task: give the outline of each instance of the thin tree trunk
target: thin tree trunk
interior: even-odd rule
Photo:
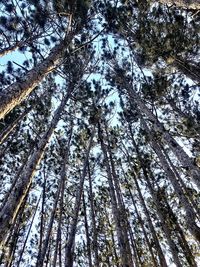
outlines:
[[[129,240],[127,232],[128,226],[128,220],[126,212],[126,210],[121,192],[121,190],[119,182],[119,178],[116,173],[115,169],[115,165],[114,162],[110,145],[109,135],[107,129],[107,127],[105,127],[106,135],[107,133],[107,138],[106,138],[108,143],[107,150],[108,150],[109,160],[110,162],[112,175],[116,193],[119,207],[120,219],[121,225],[123,232],[125,242],[126,246],[127,260],[128,258],[129,264],[133,265],[131,252]]]
[[[69,136],[66,148],[62,149],[62,144],[59,146],[61,146],[60,148],[62,152],[63,160],[63,176],[64,174],[62,181],[60,197],[60,205],[59,216],[58,227],[57,232],[55,249],[52,266],[55,267],[56,267],[57,257],[59,246],[60,245],[61,247],[61,241],[62,243],[61,236],[61,225],[63,218],[62,213],[63,215],[64,199],[64,195],[66,184],[66,173],[67,169],[66,166],[68,163],[70,148],[72,134],[73,128],[73,124],[71,127]],[[60,257],[61,259],[61,256]]]
[[[158,195],[161,197],[161,202],[162,200],[166,203],[163,204],[166,206],[166,213],[168,216],[170,220],[171,227],[175,230],[178,237],[179,243],[183,250],[187,261],[188,261],[189,266],[193,267],[197,267],[194,257],[186,240],[185,237],[184,233],[178,221],[176,216],[172,210],[171,206],[170,206],[166,196],[165,193],[162,189],[162,193]],[[157,185],[159,190],[161,190],[159,186]]]
[[[88,162],[90,151],[92,147],[94,134],[95,132],[95,128],[93,128],[91,135],[91,136],[88,147],[86,151],[86,153],[84,161],[82,173],[80,179],[79,185],[76,191],[76,196],[75,203],[73,211],[73,216],[69,234],[67,243],[66,248],[66,254],[65,263],[65,267],[71,267],[73,266],[74,256],[74,244],[77,227],[79,211],[80,211],[82,194],[83,190],[84,181],[87,173],[88,163]]]
[[[169,164],[177,178],[184,191],[184,195],[188,198],[188,200],[194,208],[196,211],[196,216],[200,222],[200,210],[198,206],[188,194],[187,188],[181,177],[176,168],[172,162],[172,161],[167,153],[165,148],[160,146],[161,147],[164,154],[164,155],[169,163]]]
[[[157,213],[159,217],[162,227],[163,230],[167,239],[174,261],[177,266],[178,267],[182,267],[182,265],[179,259],[177,247],[175,243],[171,237],[171,232],[169,228],[166,224],[165,222],[165,218],[156,195],[153,189],[148,177],[145,177],[149,191],[150,191],[152,198],[157,210]],[[133,173],[133,177],[137,187],[138,191],[139,194],[142,195],[140,188],[138,183],[134,171]]]
[[[41,197],[41,194],[39,198],[36,206],[35,209],[30,225],[28,231],[26,235],[25,242],[24,240],[23,246],[21,250],[19,258],[17,262],[17,265],[15,266],[20,267],[20,262],[21,264],[22,259],[26,246],[29,236],[29,235],[31,231],[34,220],[37,212]]]
[[[106,209],[105,208],[106,218],[107,219],[110,230],[111,239],[112,241],[113,257],[116,267],[120,267],[119,264],[120,261],[118,256],[117,253],[115,243],[116,243],[114,237],[114,232],[113,234],[114,230],[112,229],[112,225],[109,218],[109,215]]]
[[[31,109],[27,109],[26,111],[21,114],[18,118],[13,121],[15,122],[13,122],[4,129],[0,134],[0,145],[4,142],[5,142],[12,132],[18,125],[20,121],[22,121],[24,117],[28,114]]]
[[[101,127],[99,122],[98,125],[98,135],[100,140],[101,146],[103,152],[106,168],[108,179],[108,183],[109,185],[112,209],[116,227],[118,241],[121,259],[121,263],[122,267],[129,267],[133,266],[132,257],[127,242],[127,238],[125,238],[125,234],[127,235],[124,230],[123,225],[122,221],[121,223],[121,218],[120,211],[117,205],[117,199],[115,194],[115,190],[112,177],[112,172],[109,163],[109,157],[108,157],[106,145],[105,146],[102,132]]]
[[[146,231],[145,227],[144,226],[144,222],[140,215],[136,204],[133,196],[131,191],[129,187],[128,188],[129,194],[131,198],[134,208],[136,212],[137,217],[140,224],[141,225],[145,240],[151,255],[153,264],[154,266],[158,267],[157,259],[155,258],[154,253],[152,249],[151,243],[149,239],[148,234]],[[125,177],[127,185],[129,186],[129,184],[126,178]]]
[[[63,180],[65,177],[65,173],[62,169],[61,176],[61,178],[59,182],[58,189],[57,189],[55,201],[53,207],[50,218],[49,223],[47,229],[46,237],[44,241],[44,242],[39,254],[38,252],[38,255],[37,260],[36,267],[40,267],[43,266],[43,265],[48,248],[49,242],[51,236],[54,220],[58,203]]]
[[[94,265],[95,267],[99,267],[99,263],[98,248],[97,231],[95,216],[94,202],[92,186],[92,180],[90,168],[89,163],[88,161],[88,170],[89,188],[89,198],[91,209],[91,220],[93,233],[92,244],[93,242],[94,256]]]
[[[14,255],[16,248],[16,246],[20,231],[21,230],[20,227],[22,227],[24,222],[22,221],[22,217],[24,213],[25,208],[27,203],[27,197],[26,197],[23,202],[18,212],[17,216],[14,221],[12,226],[11,227],[10,235],[5,242],[5,247],[9,247],[10,258],[9,256],[5,265],[6,266],[10,266],[12,263],[14,259]],[[11,242],[10,240],[11,238]]]
[[[38,149],[35,150],[32,155],[28,161],[21,174],[8,198],[6,203],[0,212],[0,244],[1,246],[6,237],[6,233],[8,233],[10,226],[15,218],[18,211],[31,185],[34,174],[37,166],[40,162],[42,158],[44,152],[49,140],[50,139],[59,120],[62,112],[71,94],[71,87],[65,97],[62,100],[60,105],[55,112],[49,127],[40,140],[38,144]]]
[[[152,130],[151,133],[151,137],[150,134],[150,130],[144,121],[141,123],[144,125],[145,129],[150,140],[151,141],[152,147],[156,153],[162,165],[164,170],[172,184],[175,192],[176,192],[178,197],[182,204],[185,210],[186,214],[186,222],[189,229],[192,235],[200,242],[200,229],[196,223],[195,221],[196,215],[193,209],[193,208],[186,197],[174,173],[171,169],[159,145],[152,137]]]
[[[183,149],[178,143],[170,134],[158,120],[156,117],[145,104],[138,94],[135,92],[133,88],[131,88],[129,84],[126,84],[126,89],[127,93],[129,96],[131,101],[136,105],[139,115],[145,114],[150,122],[153,124],[153,129],[155,132],[163,142],[167,144],[178,159],[183,165],[186,169],[186,170],[189,175],[194,181],[199,188],[200,188],[200,169],[195,165],[193,161],[186,153]],[[126,83],[126,79],[125,82]]]
[[[46,171],[44,167],[43,169],[43,177],[44,175],[42,190],[42,198],[41,209],[40,224],[39,235],[39,239],[38,244],[39,242],[38,249],[38,255],[42,254],[41,253],[42,244],[43,240],[44,223],[45,208],[46,192],[46,180],[47,182]]]
[[[87,266],[92,267],[92,263],[91,248],[91,242],[90,238],[89,229],[87,215],[86,203],[85,202],[84,191],[83,193],[83,197],[82,195],[83,201],[83,207],[84,213],[85,229],[86,234],[87,248],[87,254],[89,265]]]

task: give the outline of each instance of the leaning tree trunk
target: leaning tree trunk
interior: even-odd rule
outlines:
[[[159,241],[154,227],[148,210],[146,205],[138,183],[136,178],[134,174],[133,177],[132,175],[133,179],[136,186],[137,191],[139,198],[139,200],[141,204],[148,223],[148,226],[152,235],[155,246],[155,248],[157,251],[161,267],[167,267],[167,264],[161,247]],[[132,139],[133,144],[140,162],[143,169],[144,175],[146,174],[145,168],[144,168],[141,156],[137,148],[137,146],[134,139]],[[131,197],[133,203],[135,202],[131,191],[129,187],[128,190]],[[128,182],[122,166],[121,166],[124,176],[124,178],[127,184],[128,184]],[[129,159],[129,155],[127,155],[129,164],[131,167],[131,163]]]
[[[40,196],[37,202],[35,209],[34,213],[33,211],[32,219],[29,226],[26,236],[25,241],[24,240],[22,248],[19,254],[19,259],[17,260],[16,267],[20,267],[20,265],[22,260],[23,254],[24,256],[26,246],[29,238],[30,236],[31,231],[35,218],[36,215],[38,210],[38,207],[40,203],[41,195]]]
[[[125,182],[127,182],[129,194],[131,198],[134,208],[135,211],[140,225],[141,226],[144,237],[149,251],[151,255],[152,261],[152,265],[156,267],[158,267],[159,266],[156,258],[153,251],[151,241],[149,238],[149,237],[144,225],[145,225],[145,223],[141,216],[140,215],[138,210],[137,205],[135,202],[134,198],[130,189],[128,181]]]
[[[28,109],[26,110],[9,125],[4,129],[1,131],[0,136],[0,145],[7,140],[7,139],[15,128],[19,125],[20,121],[22,121],[27,114],[28,114],[31,109]]]
[[[187,241],[186,240],[185,235],[180,225],[179,224],[178,220],[171,207],[167,199],[165,192],[162,191],[162,194],[159,194],[159,195],[161,199],[164,203],[163,204],[166,208],[166,213],[170,221],[170,223],[172,227],[176,231],[178,239],[178,241],[184,252],[186,260],[188,261],[189,266],[193,267],[197,267],[197,265],[196,263],[193,255]],[[157,183],[158,190],[160,190],[160,187]]]
[[[199,85],[200,81],[200,65],[194,62],[191,62],[182,58],[178,57],[176,57],[172,63],[172,64],[175,68],[181,72],[193,81],[196,81]],[[199,10],[200,8],[200,2],[199,4]]]
[[[63,39],[60,43],[52,49],[48,57],[31,70],[27,72],[26,76],[19,78],[16,82],[12,84],[4,90],[0,92],[0,119],[4,118],[5,115],[10,112],[13,108],[21,103],[33,90],[47,75],[58,67],[62,59],[67,46],[68,46],[73,36],[72,32]]]
[[[2,245],[5,239],[10,227],[15,219],[18,211],[23,201],[26,196],[31,185],[34,174],[37,166],[40,162],[42,158],[44,152],[49,140],[50,139],[59,120],[62,112],[63,111],[67,101],[72,93],[70,87],[69,90],[65,97],[62,100],[60,105],[55,112],[50,125],[40,140],[38,144],[38,149],[35,150],[32,155],[28,161],[11,192],[5,204],[2,208],[0,212],[0,245]]]
[[[139,95],[140,94],[136,93],[129,82],[127,82],[126,77],[123,77],[124,81],[123,80],[123,84],[132,104],[136,107],[139,114],[140,115],[144,114],[153,125],[153,130],[158,134],[160,139],[162,139],[165,144],[167,144],[183,166],[184,166],[188,174],[194,181],[199,188],[200,188],[200,168],[199,168],[195,165],[193,160],[192,160],[178,143],[165,128],[151,111],[146,105]]]
[[[157,213],[161,223],[163,231],[165,235],[170,249],[175,263],[177,267],[181,267],[182,265],[179,258],[178,253],[177,247],[174,241],[171,236],[171,232],[168,226],[165,221],[165,217],[161,208],[159,204],[159,201],[152,186],[150,181],[148,177],[145,177],[145,179],[147,183],[148,188],[150,192],[154,203],[156,207]],[[132,171],[135,182],[138,184],[138,186],[137,188],[141,195],[142,194],[141,190],[138,183],[137,182],[136,174]]]
[[[148,134],[147,135],[150,140],[151,144],[152,147],[157,155],[160,162],[172,185],[174,189],[174,190],[183,206],[186,213],[186,223],[192,235],[200,242],[200,229],[196,223],[195,221],[196,215],[196,214],[193,208],[184,193],[182,188],[177,180],[177,178],[172,170],[169,165],[158,143],[152,137],[154,135],[154,131],[151,131],[150,130],[147,126],[145,122],[143,120],[143,124],[145,129]],[[151,137],[149,133],[151,132]]]

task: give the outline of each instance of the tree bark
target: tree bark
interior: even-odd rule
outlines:
[[[27,72],[27,74],[11,85],[4,90],[0,92],[0,119],[4,118],[5,115],[10,112],[13,108],[21,103],[33,90],[47,75],[58,67],[63,57],[64,53],[72,38],[72,34],[69,34],[69,36],[66,36],[65,39],[52,49],[48,57],[31,70]]]
[[[182,265],[179,258],[177,250],[177,247],[175,243],[171,237],[171,232],[169,228],[165,222],[165,218],[161,208],[159,204],[159,201],[151,184],[148,177],[145,177],[145,179],[147,183],[148,188],[150,192],[154,203],[156,207],[158,216],[160,220],[161,224],[167,240],[175,263],[177,267],[181,267]],[[137,183],[136,176],[136,175],[133,171],[133,177],[135,177],[134,179]],[[141,194],[142,194],[138,183],[137,182],[138,186],[137,187],[140,193]]]
[[[12,132],[17,126],[21,120],[23,120],[24,117],[29,113],[30,109],[28,109],[25,111],[16,119],[9,125],[0,133],[0,145],[4,142],[5,142]]]
[[[26,237],[21,250],[20,252],[19,259],[18,259],[16,267],[19,267],[21,263],[23,255],[25,251],[26,246],[29,236],[29,235],[31,231],[34,220],[37,212],[41,197],[41,194],[38,200],[37,205],[36,204],[35,210],[32,216],[32,218],[28,231],[26,235]]]
[[[56,196],[52,211],[50,216],[49,223],[47,229],[47,231],[45,239],[42,247],[38,254],[36,266],[37,267],[43,266],[43,265],[48,248],[49,242],[51,236],[54,220],[58,203],[60,195],[61,187],[62,187],[63,179],[65,178],[65,174],[64,169],[63,167],[61,174],[61,178],[59,182],[58,188],[56,194]],[[44,236],[44,233],[43,234]]]
[[[62,100],[60,105],[55,112],[49,127],[40,140],[38,144],[38,149],[35,149],[32,155],[28,161],[16,183],[11,192],[4,206],[0,212],[0,245],[2,245],[5,239],[10,227],[12,224],[23,201],[26,196],[29,189],[31,185],[33,177],[37,167],[41,160],[48,142],[51,137],[58,122],[60,118],[62,112],[71,94],[71,88],[69,88],[68,92]]]
[[[135,92],[133,88],[130,88],[130,85],[126,83],[126,79],[127,78],[123,77],[125,84],[126,91],[129,96],[130,100],[133,104],[134,103],[137,108],[139,115],[144,114],[153,125],[153,130],[158,134],[160,139],[166,144],[167,144],[178,159],[183,165],[189,175],[194,181],[199,188],[200,188],[200,169],[195,165],[193,161],[186,153],[183,149],[178,143],[170,134],[158,120],[156,117],[145,104],[143,100],[140,98],[139,94]]]
[[[176,233],[178,238],[178,241],[184,252],[186,259],[188,262],[189,266],[193,267],[197,267],[194,257],[188,244],[185,238],[185,237],[184,233],[179,223],[178,222],[177,218],[172,209],[168,201],[165,193],[163,189],[161,193],[158,192],[161,202],[164,202],[164,206],[166,207],[166,214],[168,217],[169,223]],[[159,186],[157,185],[159,190],[161,190]]]
[[[86,234],[87,248],[87,250],[88,264],[89,267],[92,267],[92,262],[91,247],[91,242],[90,238],[89,229],[87,216],[86,201],[85,203],[84,191],[83,193],[83,197],[82,195],[83,201],[84,218],[85,230]]]
[[[148,136],[151,142],[152,147],[157,155],[161,164],[162,164],[164,170],[172,184],[174,190],[183,206],[186,213],[185,219],[188,227],[192,235],[200,242],[200,229],[196,223],[195,220],[196,216],[195,212],[192,207],[185,195],[174,173],[171,169],[159,145],[152,137],[154,135],[152,131],[148,128],[145,122],[143,121],[144,126]],[[151,137],[149,133],[151,132]]]
[[[121,263],[122,267],[129,267],[133,266],[132,256],[130,250],[130,248],[127,235],[127,228],[125,231],[124,222],[124,217],[122,221],[122,218],[120,213],[120,209],[117,204],[117,198],[115,192],[115,188],[113,183],[112,172],[109,162],[109,158],[106,146],[103,140],[104,140],[102,131],[100,123],[98,123],[98,134],[101,145],[101,148],[103,152],[108,180],[110,196],[114,220],[116,226],[117,236],[121,258]],[[125,216],[125,214],[122,215]]]
[[[77,227],[79,211],[80,211],[82,194],[83,192],[83,187],[86,175],[87,174],[88,162],[90,151],[92,147],[94,134],[95,132],[95,128],[93,128],[88,146],[87,148],[83,166],[82,174],[81,175],[79,185],[76,191],[76,196],[75,203],[73,211],[73,215],[72,222],[70,226],[70,229],[67,243],[66,248],[66,254],[65,263],[65,267],[71,267],[73,266],[74,256],[74,244]]]
[[[61,247],[61,241],[62,243],[61,236],[61,226],[63,219],[63,214],[64,200],[64,196],[66,184],[66,176],[67,166],[69,158],[70,148],[71,141],[73,129],[73,125],[71,125],[71,127],[67,144],[66,148],[63,149],[62,144],[61,142],[60,147],[60,148],[62,152],[61,155],[63,158],[63,169],[61,174],[62,178],[61,188],[60,197],[60,203],[59,212],[58,225],[57,229],[56,242],[54,254],[52,267],[56,267],[58,250],[59,248],[59,244]]]
[[[92,223],[93,236],[92,240],[94,252],[94,266],[99,267],[99,263],[98,248],[97,231],[95,215],[94,201],[92,185],[92,180],[90,168],[89,163],[88,164],[88,170],[89,188],[89,198],[91,209],[91,225]]]

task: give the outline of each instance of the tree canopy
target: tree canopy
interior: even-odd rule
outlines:
[[[0,7],[0,175],[0,266],[11,267],[66,267],[79,266],[100,267],[104,266],[115,267],[197,267],[200,260],[199,248],[200,238],[200,105],[200,76],[199,53],[200,1],[108,0],[0,0]]]

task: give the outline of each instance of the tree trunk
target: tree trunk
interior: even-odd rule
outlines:
[[[21,120],[23,120],[24,117],[29,113],[30,109],[28,109],[25,111],[16,119],[9,125],[0,133],[0,145],[4,142],[5,142],[12,132],[18,125]]]
[[[32,218],[28,231],[26,235],[25,242],[24,240],[23,246],[20,253],[19,258],[17,262],[17,263],[16,267],[20,267],[20,266],[24,252],[25,252],[26,245],[29,237],[29,235],[31,231],[34,220],[37,212],[41,197],[41,194],[38,200],[37,204],[35,208],[35,210],[32,216]]]
[[[56,267],[58,250],[59,248],[59,244],[61,247],[61,241],[62,243],[61,236],[61,226],[63,218],[63,214],[64,200],[64,196],[66,184],[66,172],[67,170],[66,165],[68,164],[70,149],[71,140],[72,136],[73,129],[73,125],[71,125],[71,127],[67,144],[67,147],[63,149],[61,145],[63,144],[61,142],[60,148],[62,152],[61,155],[63,158],[63,168],[61,176],[62,176],[62,180],[60,196],[60,205],[59,212],[58,225],[57,229],[56,242],[54,254],[52,267]]]
[[[150,228],[153,239],[155,243],[156,249],[158,252],[158,256],[162,267],[167,267],[167,264],[161,247],[152,222],[148,209],[147,209],[145,201],[139,189],[139,185],[138,184],[136,179],[135,181],[135,176],[133,176],[137,189],[142,206],[146,217]],[[133,146],[136,150],[137,155],[143,170],[144,175],[147,176],[147,171],[143,163],[143,161],[140,152],[136,143],[133,136],[132,130],[130,125],[129,124],[129,129],[131,136],[131,140],[133,144]]]
[[[88,162],[90,151],[92,147],[94,134],[95,132],[95,128],[93,128],[91,135],[91,136],[86,153],[84,161],[82,173],[80,179],[79,185],[76,191],[76,196],[74,208],[73,212],[73,216],[69,234],[67,243],[66,248],[66,252],[65,267],[71,267],[73,266],[74,256],[74,244],[77,226],[78,221],[78,217],[81,205],[81,201],[83,190],[84,181],[87,173],[88,163]]]
[[[48,57],[31,70],[27,72],[27,74],[11,85],[4,90],[0,92],[0,119],[4,118],[5,115],[10,112],[13,108],[21,103],[33,90],[48,74],[56,69],[60,64],[63,57],[64,53],[72,38],[72,34],[68,36],[56,46],[52,49]]]
[[[160,207],[159,200],[158,200],[156,195],[148,178],[149,177],[145,177],[146,179],[147,185],[152,197],[152,198],[157,210],[157,213],[159,217],[162,227],[163,230],[167,239],[168,243],[169,246],[175,263],[177,267],[181,267],[182,265],[179,259],[177,247],[175,243],[171,237],[171,232],[169,228],[165,222],[165,218],[161,208]],[[142,194],[140,189],[139,185],[139,183],[137,187],[140,193],[141,194]],[[134,181],[137,181],[135,176]],[[135,175],[133,172],[133,178]]]
[[[125,230],[123,226],[123,222],[121,216],[120,211],[117,205],[117,199],[115,193],[115,188],[113,182],[112,173],[111,168],[109,163],[109,159],[106,146],[103,140],[104,140],[101,128],[100,123],[98,123],[98,135],[100,140],[101,146],[103,152],[106,168],[108,178],[109,189],[113,214],[114,219],[116,227],[118,243],[121,257],[121,263],[122,267],[129,267],[133,266],[132,257],[131,253],[129,249],[130,248],[129,243],[127,245],[127,238],[128,240],[127,233],[127,229]]]
[[[65,177],[65,172],[64,166],[61,173],[61,178],[59,182],[58,188],[56,194],[56,196],[52,211],[50,216],[49,223],[47,229],[46,237],[45,239],[42,247],[38,254],[36,266],[37,267],[43,266],[43,265],[48,248],[49,242],[51,236],[54,220],[58,203],[60,195],[61,188],[62,186],[63,180]],[[44,233],[43,234],[44,236]]]
[[[170,221],[171,227],[175,230],[178,237],[178,241],[184,252],[186,259],[188,262],[189,266],[193,267],[197,267],[194,257],[188,244],[185,238],[184,232],[178,222],[177,218],[172,209],[171,206],[170,206],[164,191],[162,190],[161,194],[159,193],[160,198],[161,196],[161,201],[165,202],[164,203],[164,206],[166,206],[166,213],[168,216]],[[157,184],[159,191],[160,189],[160,188]]]
[[[86,235],[87,246],[87,250],[88,264],[89,262],[88,266],[91,267],[92,267],[92,263],[91,248],[91,242],[90,238],[89,229],[87,216],[86,201],[85,203],[84,191],[83,193],[83,197],[82,195],[83,200],[83,204],[84,216],[85,229]]]
[[[99,267],[99,263],[98,248],[97,231],[95,216],[94,202],[92,186],[92,179],[90,169],[89,162],[88,164],[88,170],[89,188],[89,198],[91,209],[91,221],[93,233],[93,238],[92,238],[94,253],[94,265],[95,267]]]
[[[121,226],[123,231],[124,238],[126,246],[126,250],[128,261],[133,265],[131,252],[129,240],[127,231],[128,227],[128,220],[126,210],[123,199],[122,195],[119,181],[119,177],[116,172],[115,169],[116,169],[115,166],[113,157],[110,144],[109,135],[108,131],[107,130],[107,126],[105,126],[106,135],[107,144],[108,142],[107,148],[111,170],[112,175],[115,188],[115,190],[118,202],[120,217]]]
[[[199,188],[200,188],[200,169],[195,165],[193,161],[186,153],[173,137],[170,134],[158,120],[156,117],[145,104],[138,94],[125,82],[126,84],[126,89],[128,96],[129,94],[130,99],[135,105],[139,114],[140,115],[145,114],[150,122],[153,124],[153,129],[158,136],[159,134],[159,139],[163,140],[163,142],[167,144],[178,159],[183,165],[186,170],[191,178],[193,178],[194,181]]]
[[[174,173],[171,169],[159,145],[152,137],[155,133],[149,129],[143,119],[143,124],[150,140],[152,145],[152,147],[157,155],[161,164],[162,164],[164,170],[172,184],[175,192],[177,195],[185,210],[186,214],[186,221],[188,228],[193,236],[200,242],[200,229],[196,223],[195,220],[196,216],[195,212],[192,207],[185,195]],[[151,137],[150,134],[149,134],[151,131]]]
[[[22,171],[22,172],[10,194],[4,206],[0,212],[0,246],[5,239],[10,227],[15,219],[17,213],[31,185],[34,174],[37,166],[40,162],[42,158],[44,152],[49,140],[50,139],[59,120],[62,112],[63,111],[67,101],[72,93],[70,87],[69,90],[65,97],[62,100],[60,105],[55,112],[49,127],[40,140],[38,144],[38,149],[35,150]]]
[[[174,59],[173,66],[179,70],[189,78],[193,81],[196,81],[199,85],[200,83],[200,66],[193,62],[193,63],[184,59],[178,57]],[[198,5],[199,6],[198,9],[200,9],[200,1]]]

